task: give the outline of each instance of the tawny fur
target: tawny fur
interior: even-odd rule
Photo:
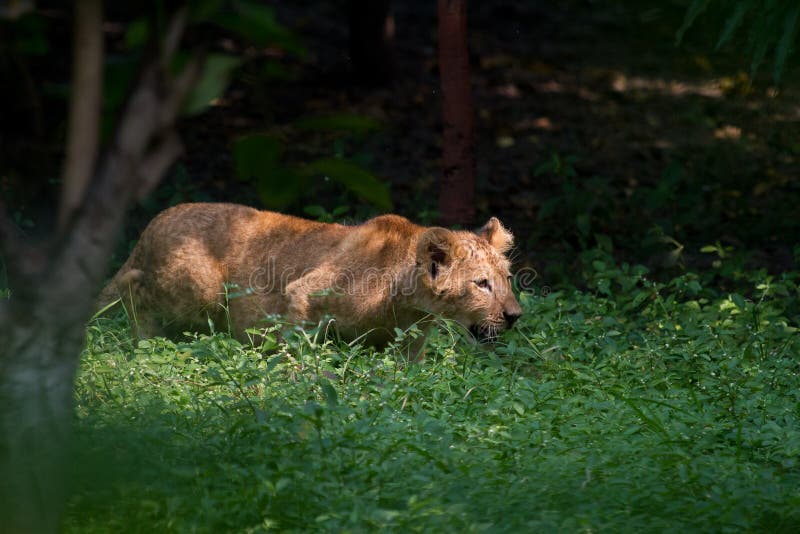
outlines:
[[[405,328],[429,314],[450,318],[491,338],[522,312],[509,284],[509,262],[504,255],[514,242],[511,235],[495,217],[476,233],[418,226],[397,215],[384,215],[354,226],[321,223],[237,205],[200,203],[179,205],[161,212],[147,227],[127,261],[101,293],[100,307],[121,297],[141,336],[172,335],[188,329],[207,329],[209,317],[221,329],[227,320],[226,305],[235,334],[241,338],[246,328],[263,325],[268,315],[281,315],[294,322],[317,321],[326,316],[333,317],[340,333],[347,339],[366,333],[370,342],[379,345],[392,338],[395,327]]]

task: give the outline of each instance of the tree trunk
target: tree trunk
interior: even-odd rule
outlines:
[[[438,0],[439,66],[442,96],[443,130],[443,165],[439,196],[439,211],[442,224],[473,224],[475,215],[475,166],[474,143],[474,117],[467,38],[467,0]]]
[[[373,85],[383,85],[393,80],[395,64],[393,49],[394,27],[394,20],[390,12],[391,0],[348,0],[347,6],[349,29],[349,40],[350,56],[355,74],[362,83]]]
[[[158,181],[178,155],[182,147],[172,129],[184,99],[196,79],[199,63],[193,59],[175,81],[168,75],[186,16],[182,11],[173,19],[160,55],[145,68],[130,97],[107,152],[76,204],[62,219],[57,238],[38,248],[23,243],[0,202],[0,252],[8,268],[12,298],[0,302],[0,479],[0,530],[11,532],[57,532],[66,497],[66,468],[69,455],[73,382],[85,336],[85,325],[91,314],[113,245],[129,206]],[[83,98],[80,86],[72,89],[73,98]],[[63,192],[74,189],[75,184],[65,182]]]
[[[0,456],[0,511],[3,532],[57,532],[67,494],[65,484],[72,418],[72,396],[74,375],[84,336],[83,328],[53,324],[50,317],[41,317],[41,310],[34,310],[34,317],[16,318],[4,323],[4,331],[0,338],[5,352],[0,373],[0,432],[3,449]]]

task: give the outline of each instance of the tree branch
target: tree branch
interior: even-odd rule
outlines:
[[[179,137],[176,133],[172,132],[154,148],[152,148],[140,166],[138,175],[141,180],[138,190],[135,193],[135,199],[140,200],[149,194],[153,188],[157,185],[163,175],[178,158],[183,151],[183,146]]]
[[[103,20],[103,9],[102,0],[79,0],[75,5],[73,81],[71,89],[68,142],[63,173],[63,179],[58,218],[59,231],[63,232],[72,214],[80,205],[95,166],[98,150],[100,116],[102,100],[103,38],[102,24]]]
[[[151,190],[181,153],[182,147],[174,127],[186,96],[196,81],[200,71],[199,60],[194,57],[177,77],[171,76],[171,66],[185,23],[185,12],[181,11],[173,18],[159,55],[144,68],[137,84],[126,104],[113,137],[84,196],[80,210],[75,213],[66,238],[61,241],[51,276],[60,282],[51,285],[61,288],[50,295],[53,303],[65,304],[74,301],[77,288],[93,293],[99,285],[105,272],[107,260],[125,213],[132,203]]]

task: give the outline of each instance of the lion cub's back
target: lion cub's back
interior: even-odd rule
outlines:
[[[221,203],[189,203],[178,205],[161,212],[145,229],[134,252],[133,267],[141,269],[157,280],[160,286],[185,286],[188,282],[197,290],[217,294],[224,282],[246,283],[251,274],[264,266],[269,258],[280,258],[279,263],[297,261],[301,258],[308,262],[321,251],[312,249],[324,242],[328,247],[337,241],[327,234],[340,234],[343,228],[339,225],[324,224],[278,213],[259,210],[242,205]]]
[[[209,254],[220,259],[229,257],[245,245],[262,240],[279,229],[290,234],[300,231],[308,231],[310,227],[327,226],[323,224],[273,212],[263,211],[242,205],[223,203],[184,203],[164,210],[153,219],[142,234],[140,241],[149,252],[159,256],[164,256],[166,252],[193,246],[199,248],[198,253]]]
[[[175,206],[161,212],[147,226],[140,239],[141,249],[148,256],[141,259],[150,267],[155,266],[176,251],[184,250],[191,255],[209,255],[222,259],[231,247],[234,228],[245,229],[260,216],[258,210],[244,206],[232,204],[200,203],[188,203]]]
[[[152,308],[154,313],[167,316],[191,315],[217,302],[227,277],[227,267],[229,259],[237,247],[236,228],[244,228],[257,219],[259,212],[251,208],[229,204],[196,203],[177,205],[162,212],[153,219],[145,229],[126,267],[143,271],[143,279],[137,297],[142,307]]]

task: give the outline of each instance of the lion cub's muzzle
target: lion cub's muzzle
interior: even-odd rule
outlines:
[[[476,340],[481,343],[490,343],[496,341],[498,335],[488,328],[480,326],[476,324],[469,327],[469,331]]]
[[[522,315],[522,309],[514,297],[506,305],[502,315],[505,325],[500,325],[489,323],[476,324],[471,326],[469,330],[478,341],[482,343],[491,343],[496,341],[501,331],[512,328],[515,323]]]
[[[514,324],[522,315],[522,309],[516,298],[511,294],[509,298],[506,300],[503,312],[503,317],[506,323],[507,328],[511,328]]]
[[[521,316],[521,312],[510,312],[504,311],[503,314],[504,320],[505,318],[507,328],[512,328],[514,324]]]

